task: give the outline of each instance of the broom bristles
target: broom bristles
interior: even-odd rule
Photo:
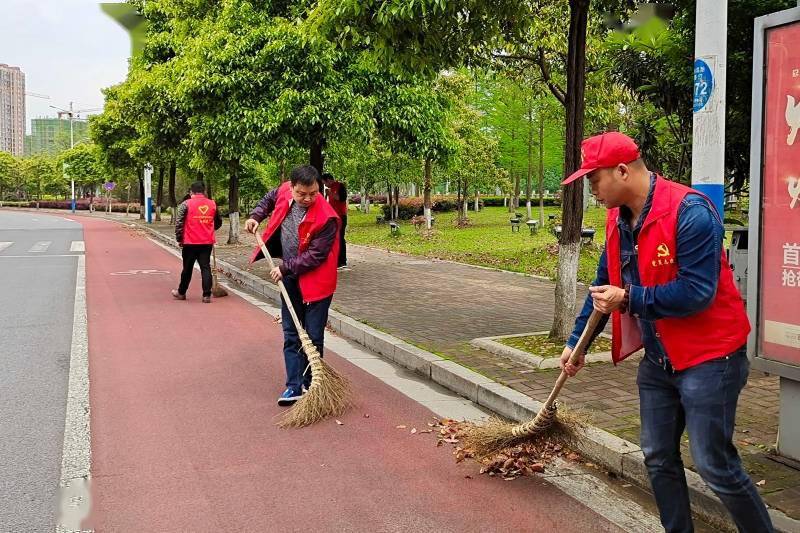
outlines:
[[[351,389],[348,380],[317,356],[311,363],[312,383],[308,390],[282,417],[278,425],[283,428],[299,428],[314,424],[327,418],[343,414],[351,406]]]
[[[533,426],[532,422],[520,423],[513,423],[497,417],[492,417],[485,423],[481,425],[471,425],[464,429],[462,441],[465,448],[471,450],[477,458],[484,458],[494,455],[504,449],[524,442],[536,444],[545,441],[568,444],[574,439],[577,429],[585,423],[586,416],[569,410],[561,411],[557,417],[554,408],[548,420],[544,425]]]

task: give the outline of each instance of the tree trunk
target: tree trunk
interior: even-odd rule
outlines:
[[[554,320],[549,337],[562,341],[566,340],[574,325],[577,282],[577,274],[583,213],[583,180],[578,180],[564,187],[562,209],[562,230],[559,242],[559,264],[555,292]],[[568,39],[567,88],[565,101],[566,111],[565,159],[564,169],[567,176],[579,167],[581,160],[580,149],[583,133],[585,104],[584,100],[585,84],[585,54],[587,22],[590,0],[570,0],[570,26]]]
[[[544,146],[543,142],[544,132],[544,117],[540,109],[539,118],[539,142],[538,146],[539,166],[538,189],[539,199],[539,226],[540,228],[544,227],[544,200],[543,196],[544,192],[543,190],[544,180]]]
[[[474,211],[476,214],[479,210],[479,207],[480,191],[476,189],[475,193],[474,204]]]
[[[165,170],[162,164],[159,168],[158,181],[157,185],[156,208],[156,221],[161,221],[161,209],[163,197],[163,190],[164,178]]]
[[[527,220],[531,220],[532,218],[531,193],[532,177],[532,160],[533,138],[533,127],[532,102],[529,100],[528,113],[528,153],[526,185],[526,200]]]
[[[172,161],[170,165],[168,183],[168,193],[169,201],[171,209],[171,217],[170,224],[173,225],[175,224],[177,202],[175,189],[176,185],[176,162]]]
[[[388,216],[389,220],[394,220],[394,208],[393,201],[392,188],[391,184],[387,180],[387,196]]]
[[[288,177],[286,171],[286,160],[284,157],[280,162],[280,182],[283,183],[288,180]]]
[[[426,226],[429,231],[432,227],[431,215],[432,209],[431,195],[432,183],[431,162],[430,158],[426,158],[424,162],[424,178],[423,195],[424,215],[426,222]]]
[[[202,173],[199,175],[199,179],[201,182],[202,180],[205,185],[207,198],[214,200],[213,199],[213,194],[212,179],[210,176],[207,181]]]
[[[239,244],[239,177],[241,166],[239,161],[233,161],[229,163],[230,174],[228,200],[229,204],[229,219],[230,223],[229,230],[229,235],[227,244]]]
[[[128,214],[129,215],[130,202],[131,198],[131,183],[129,182],[127,194],[126,214],[126,218]]]
[[[310,150],[310,165],[316,168],[320,175],[321,176],[323,172],[324,162],[324,155],[323,151],[325,146],[325,138],[319,135],[312,143]]]
[[[399,186],[396,185],[394,188],[394,196],[395,194],[394,203],[394,207],[395,211],[393,219],[396,220],[400,219],[399,218]]]
[[[520,174],[516,173],[514,177],[514,200],[513,205],[514,209],[519,208],[520,203],[521,183]]]

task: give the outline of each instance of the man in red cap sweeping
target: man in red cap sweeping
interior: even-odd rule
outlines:
[[[265,195],[252,212],[244,227],[248,232],[255,233],[261,221],[270,217],[262,238],[272,257],[282,257],[282,264],[271,270],[270,275],[274,282],[283,281],[291,302],[282,301],[282,323],[284,338],[284,357],[287,375],[286,389],[278,399],[278,405],[287,406],[294,404],[310,386],[312,377],[308,367],[308,360],[301,347],[299,336],[287,306],[291,304],[319,353],[323,354],[324,335],[329,309],[337,283],[337,275],[339,218],[333,208],[320,194],[320,179],[318,171],[314,167],[306,165],[294,168],[288,181]],[[257,248],[250,262],[263,258],[261,249]]]
[[[561,367],[572,377],[584,366],[583,356],[575,366],[567,361],[593,308],[607,315],[594,334],[599,334],[612,316],[612,356],[615,364],[643,347],[645,353],[638,370],[641,426],[641,445],[662,524],[667,532],[693,532],[688,489],[679,444],[685,428],[689,432],[691,454],[698,473],[723,502],[740,531],[751,533],[774,531],[766,507],[745,470],[732,440],[738,395],[747,382],[749,364],[745,348],[750,325],[723,248],[724,227],[711,201],[691,188],[667,180],[648,170],[634,141],[622,133],[610,132],[588,138],[582,144],[582,167],[563,181],[564,185],[586,176],[594,196],[607,207],[606,246],[598,264],[597,275],[561,357]]]

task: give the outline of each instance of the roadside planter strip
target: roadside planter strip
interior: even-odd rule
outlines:
[[[476,338],[469,342],[472,346],[483,349],[491,353],[503,356],[528,365],[541,369],[550,369],[559,368],[559,357],[544,357],[498,342],[499,340],[544,335],[548,335],[546,330],[537,332]],[[599,352],[587,354],[585,359],[587,363],[605,362],[612,362],[610,351]],[[611,339],[609,335],[601,332],[600,336]]]

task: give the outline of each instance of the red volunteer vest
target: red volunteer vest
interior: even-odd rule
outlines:
[[[338,200],[342,184],[338,182],[334,182],[332,186],[329,188],[328,197],[328,201],[339,217],[346,216],[348,207],[347,200],[342,201]]]
[[[214,219],[216,212],[216,205],[214,201],[207,198],[202,194],[194,194],[191,198],[185,201],[187,208],[186,218],[184,224],[184,237],[183,244],[215,244]]]
[[[679,318],[666,318],[655,321],[655,329],[675,370],[683,370],[707,361],[727,355],[745,344],[750,328],[743,301],[737,289],[723,249],[720,255],[720,274],[715,298],[708,308],[691,316]],[[658,176],[650,210],[638,236],[638,264],[641,284],[647,288],[668,283],[677,277],[679,267],[676,252],[678,215],[680,204],[687,194],[700,194],[695,190]],[[635,317],[615,311],[612,315],[612,356],[615,364],[642,347],[641,334]],[[608,210],[606,226],[606,246],[610,284],[622,287],[620,240],[617,224],[619,208]]]
[[[330,251],[324,262],[317,268],[300,276],[299,281],[300,291],[304,302],[309,303],[322,300],[334,294],[337,284],[337,266],[339,250],[339,239],[336,238]],[[315,201],[309,208],[298,229],[299,241],[298,255],[303,253],[308,247],[311,241],[331,218],[336,218],[339,229],[341,227],[338,215],[323,197],[318,196]],[[275,206],[262,237],[264,242],[268,243],[273,237],[288,213],[292,200],[291,183],[287,181],[280,186],[277,197]],[[256,248],[251,258],[251,263],[264,257],[260,248]]]

